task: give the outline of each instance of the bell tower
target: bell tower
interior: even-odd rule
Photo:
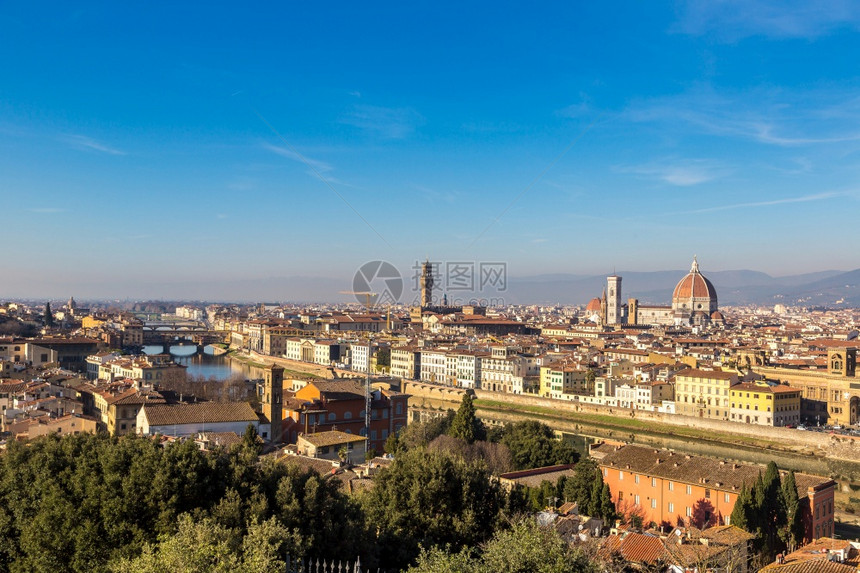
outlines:
[[[274,445],[282,442],[283,393],[284,368],[276,364],[272,364],[265,372],[265,376],[263,385],[262,408],[262,412],[269,420],[271,424],[271,434],[269,438]]]
[[[422,273],[420,279],[421,296],[420,303],[420,307],[429,307],[433,305],[432,293],[434,284],[432,265],[427,259],[422,266]]]
[[[849,347],[847,348],[833,348],[828,350],[828,370],[830,374],[834,374],[846,377],[854,377],[856,374],[856,361],[857,349]]]
[[[622,277],[615,275],[607,277],[606,320],[606,324],[611,325],[622,324],[621,286]]]

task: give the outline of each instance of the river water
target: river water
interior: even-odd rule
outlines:
[[[260,370],[238,361],[232,360],[226,355],[214,356],[208,347],[202,352],[198,353],[196,345],[175,345],[170,347],[170,354],[174,361],[187,367],[186,373],[189,377],[219,380],[229,380],[237,378],[246,379],[255,379],[263,377]],[[155,346],[144,346],[143,351],[148,355],[163,353],[163,346]]]

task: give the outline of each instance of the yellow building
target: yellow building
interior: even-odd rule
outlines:
[[[100,319],[94,316],[86,316],[82,318],[82,329],[94,329],[106,324],[106,319]]]
[[[739,382],[737,373],[714,370],[687,369],[678,373],[675,377],[675,390],[676,412],[679,414],[707,418],[728,420],[730,416],[729,389]]]
[[[771,384],[764,382],[738,384],[730,388],[730,420],[738,422],[771,426],[797,425],[800,421],[801,389],[785,385]]]
[[[103,429],[112,435],[136,434],[136,421],[138,413],[144,404],[162,404],[166,402],[159,393],[147,391],[141,391],[133,386],[122,384],[111,384],[92,391],[93,407]]]
[[[822,370],[761,366],[754,366],[753,371],[766,377],[783,381],[802,392],[801,399],[801,412],[802,420],[812,423],[829,424],[857,424],[860,420],[860,379],[857,375],[856,364],[857,349],[853,347],[828,348],[827,368]]]
[[[593,387],[589,388],[587,381],[587,370],[582,370],[572,366],[567,366],[561,363],[554,363],[540,367],[539,390],[541,396],[555,398],[561,398],[563,394],[593,395]]]

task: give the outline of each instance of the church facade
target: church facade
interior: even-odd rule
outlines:
[[[713,285],[700,271],[696,256],[689,271],[677,284],[673,291],[670,306],[648,305],[640,304],[637,298],[629,298],[626,305],[621,304],[621,290],[622,280],[620,276],[614,275],[607,277],[607,285],[601,297],[592,299],[586,307],[586,317],[597,323],[607,326],[626,325],[651,325],[670,326],[674,325],[703,326],[713,323],[723,323],[724,319],[718,308],[718,300],[716,291]]]

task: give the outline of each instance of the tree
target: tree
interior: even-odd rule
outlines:
[[[782,548],[779,532],[785,525],[786,517],[786,511],[783,505],[782,485],[778,468],[774,461],[769,461],[762,482],[763,499],[759,508],[759,513],[762,519],[762,531],[767,550],[769,556],[775,555]]]
[[[393,455],[397,455],[400,451],[404,449],[404,445],[401,442],[399,437],[400,431],[395,431],[390,434],[386,441],[384,445],[384,452]]]
[[[532,519],[522,519],[513,523],[510,529],[500,530],[483,547],[483,551],[477,554],[467,549],[454,553],[437,548],[423,549],[416,563],[407,573],[567,573],[596,573],[601,569],[579,548],[575,548],[564,541],[554,529],[540,526]]]
[[[439,436],[448,432],[455,414],[455,411],[449,409],[445,414],[431,419],[415,423],[411,423],[402,429],[399,435],[399,439],[402,446],[406,449],[425,447],[434,439]]]
[[[554,437],[551,429],[547,425],[536,421],[529,420],[507,425],[501,442],[510,449],[515,469],[521,470],[560,464],[573,464],[578,460],[579,456],[572,446]]]
[[[566,500],[577,503],[581,515],[594,515],[594,510],[592,504],[592,491],[594,482],[599,469],[595,461],[591,457],[587,457],[580,460],[576,465],[574,475],[566,481],[564,489],[564,496]]]
[[[752,533],[750,526],[750,521],[749,517],[754,510],[753,498],[751,493],[744,483],[736,501],[730,517],[730,524]]]
[[[45,307],[44,316],[44,322],[45,326],[50,328],[54,326],[54,317],[51,309],[50,302],[47,302]]]
[[[483,424],[476,416],[476,410],[474,404],[474,399],[470,393],[465,393],[462,398],[461,404],[451,423],[450,429],[447,433],[451,436],[465,441],[466,443],[471,444],[478,440],[484,440],[486,436],[486,431]]]
[[[241,447],[254,454],[255,456],[260,454],[262,450],[262,445],[259,439],[259,435],[254,425],[249,423],[243,435]]]
[[[488,539],[492,534],[505,497],[497,482],[489,473],[483,463],[468,463],[460,457],[441,452],[429,452],[423,449],[412,449],[398,456],[390,466],[380,471],[375,477],[374,486],[362,499],[368,522],[378,529],[377,540],[383,568],[403,568],[419,555],[419,547],[451,546],[455,552],[464,546],[478,544]]]
[[[797,489],[794,472],[790,470],[782,484],[780,493],[782,500],[782,506],[785,512],[785,520],[779,531],[779,536],[781,540],[786,546],[789,551],[794,551],[801,542],[803,538],[803,526],[800,501]]]
[[[299,543],[299,535],[288,531],[273,518],[261,523],[255,521],[249,526],[247,535],[242,537],[207,518],[197,521],[187,514],[180,516],[178,530],[175,534],[163,536],[158,544],[146,546],[140,557],[120,559],[110,567],[115,573],[201,573],[216,572],[263,573],[286,569],[286,555]]]

